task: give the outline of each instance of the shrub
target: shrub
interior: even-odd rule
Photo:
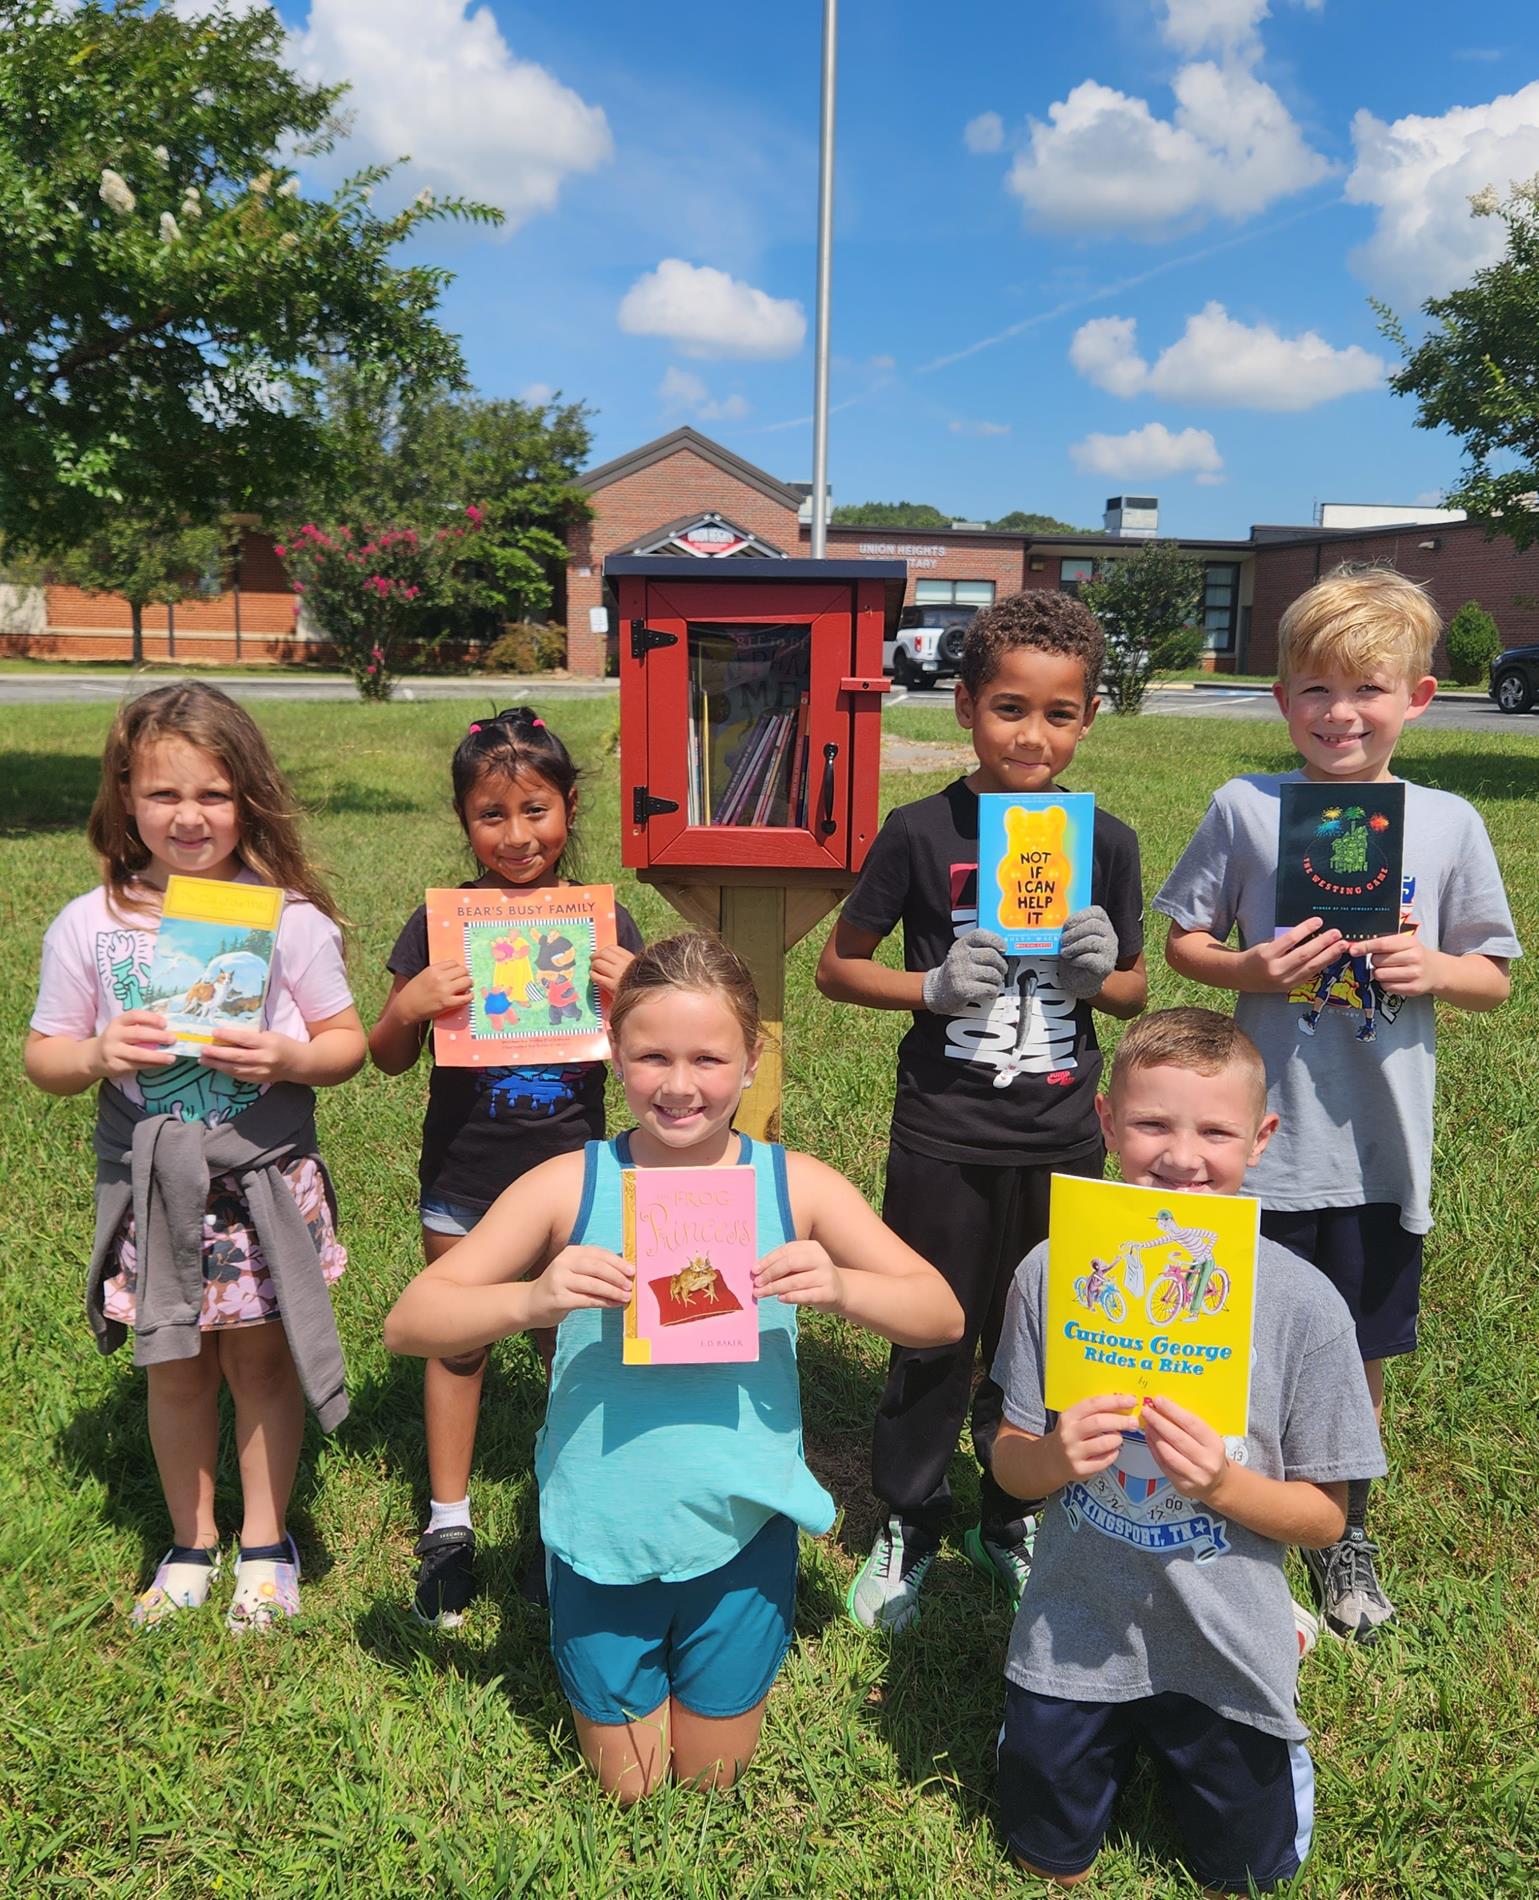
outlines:
[[[1140,544],[1134,553],[1106,559],[1093,580],[1082,584],[1079,597],[1099,621],[1106,638],[1106,655],[1100,686],[1116,714],[1137,714],[1154,676],[1194,665],[1203,650],[1204,636],[1200,621],[1204,581],[1202,564],[1183,557],[1174,543],[1151,541]]]
[[[1485,680],[1491,661],[1501,649],[1501,638],[1495,619],[1474,600],[1462,604],[1447,627],[1446,646],[1451,676],[1458,684],[1474,684]]]
[[[567,635],[565,627],[555,623],[510,622],[504,625],[502,633],[485,651],[482,662],[488,670],[521,674],[545,672],[562,668],[566,665]]]

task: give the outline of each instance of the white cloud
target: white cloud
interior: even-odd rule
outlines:
[[[1004,144],[1004,124],[1000,115],[993,111],[986,111],[971,119],[964,128],[963,137],[966,148],[974,154],[986,154],[1000,151]]]
[[[1115,317],[1093,319],[1080,327],[1070,345],[1070,361],[1082,376],[1120,398],[1146,394],[1170,401],[1296,412],[1380,384],[1386,368],[1383,360],[1358,345],[1336,350],[1313,330],[1288,338],[1264,322],[1251,326],[1230,317],[1222,304],[1211,300],[1201,312],[1189,317],[1182,337],[1150,364],[1137,352],[1135,319]]]
[[[716,269],[669,257],[630,286],[618,309],[619,328],[630,334],[666,336],[686,355],[697,357],[779,358],[795,354],[804,340],[807,323],[799,302],[773,297]]]
[[[343,103],[351,130],[333,157],[305,168],[344,172],[411,154],[409,195],[425,183],[441,195],[463,195],[498,205],[507,215],[507,231],[554,206],[565,178],[593,170],[612,156],[612,142],[606,116],[540,65],[513,54],[489,6],[472,7],[464,0],[312,0],[307,22],[290,34],[290,51],[300,72],[311,80],[351,82]]]
[[[1249,55],[1259,50],[1258,25],[1269,14],[1269,0],[1164,0],[1165,15],[1160,31],[1167,42],[1189,56],[1212,50],[1226,55]]]
[[[980,438],[1005,436],[1011,433],[1011,425],[994,421],[953,419],[948,424],[949,431],[957,435]]]
[[[1539,80],[1477,107],[1456,107],[1438,117],[1410,115],[1387,124],[1363,109],[1352,120],[1356,162],[1344,189],[1349,201],[1378,208],[1374,234],[1350,256],[1353,267],[1377,292],[1416,303],[1467,282],[1474,272],[1503,254],[1506,231],[1498,219],[1471,217],[1468,198],[1490,184],[1505,198],[1510,184],[1539,173]]]
[[[538,407],[549,403],[555,394],[554,386],[542,381],[534,381],[519,391],[518,400],[528,405]]]
[[[713,399],[703,378],[692,372],[672,366],[665,373],[658,392],[665,410],[672,413],[686,412],[702,420],[739,420],[749,413],[750,406],[744,397],[735,393],[721,400]]]
[[[1210,431],[1189,428],[1174,433],[1158,422],[1120,436],[1094,433],[1069,448],[1071,457],[1079,471],[1118,479],[1152,477],[1187,473],[1216,475],[1222,470],[1223,462]]]
[[[1276,92],[1240,66],[1200,62],[1181,67],[1172,82],[1177,105],[1171,120],[1158,119],[1145,100],[1087,80],[1049,107],[1049,123],[1031,120],[1029,146],[1017,154],[1006,181],[1033,220],[1046,227],[1092,235],[1122,232],[1151,241],[1166,236],[1172,227],[1198,223],[1215,216],[1240,219],[1318,182],[1332,170],[1327,160],[1310,148]]]

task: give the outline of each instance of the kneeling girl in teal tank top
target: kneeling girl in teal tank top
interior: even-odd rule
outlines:
[[[728,1786],[754,1753],[769,1689],[790,1640],[798,1527],[816,1535],[831,1527],[835,1507],[804,1462],[795,1353],[797,1306],[835,1313],[901,1345],[936,1346],[959,1338],[963,1314],[941,1276],[884,1225],[850,1182],[815,1159],[738,1135],[731,1122],[763,1048],[756,993],[746,967],[715,938],[691,932],[652,945],[625,972],[609,1012],[615,1063],[636,1125],[627,1135],[542,1164],[510,1186],[468,1236],[409,1285],[386,1322],[386,1346],[421,1357],[465,1354],[520,1329],[559,1326],[548,1411],[537,1445],[542,1530],[549,1553],[552,1648],[585,1756],[606,1790],[629,1802],[672,1775],[691,1785]],[[622,1320],[634,1273],[621,1254],[621,1184],[624,1168],[744,1166],[753,1167],[760,1257],[755,1272],[760,1355],[756,1363],[627,1367],[622,1364]]]

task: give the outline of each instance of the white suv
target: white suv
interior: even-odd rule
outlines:
[[[945,604],[925,604],[903,607],[895,638],[883,642],[883,666],[900,686],[926,685],[959,672],[967,629],[978,611],[976,607]]]

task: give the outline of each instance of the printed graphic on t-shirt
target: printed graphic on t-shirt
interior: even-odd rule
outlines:
[[[1087,1481],[1073,1481],[1059,1493],[1059,1500],[1074,1532],[1086,1526],[1140,1550],[1162,1555],[1191,1548],[1197,1562],[1207,1562],[1228,1550],[1227,1521],[1176,1491],[1158,1467],[1142,1433],[1126,1433],[1117,1462]],[[1230,1436],[1223,1441],[1230,1458],[1238,1464],[1246,1461],[1245,1440]]]
[[[950,1058],[994,1069],[993,1086],[1004,1089],[1022,1075],[1035,1075],[1067,1085],[1075,1068],[1075,1000],[1056,984],[1057,959],[1026,956],[1007,958],[1006,978],[1000,995],[989,1004],[966,1008],[947,1020],[945,1054]],[[959,938],[977,926],[977,865],[953,863],[949,868],[953,934]]]
[[[1371,976],[1368,956],[1354,957],[1345,953],[1319,973],[1312,983],[1300,986],[1290,993],[1289,1001],[1301,1007],[1297,1026],[1307,1036],[1314,1036],[1323,1012],[1340,1009],[1356,1013],[1361,1019],[1355,1039],[1361,1042],[1374,1042],[1379,1024],[1394,1024],[1406,998],[1386,992]],[[1402,932],[1416,928],[1413,914],[1416,879],[1408,872],[1402,878],[1400,925]]]
[[[234,1079],[189,1056],[165,1068],[137,1071],[134,1079],[146,1109],[155,1115],[171,1115],[184,1122],[200,1121],[211,1124],[231,1119],[257,1100],[261,1092],[259,1085]],[[142,1008],[153,949],[153,937],[147,932],[125,927],[97,933],[94,944],[95,961],[103,987],[124,1011]]]
[[[568,1065],[552,1067],[520,1067],[494,1068],[481,1071],[479,1078],[484,1082],[488,1117],[494,1120],[503,1115],[520,1113],[554,1115],[562,1105],[576,1098],[585,1073],[584,1067]]]

